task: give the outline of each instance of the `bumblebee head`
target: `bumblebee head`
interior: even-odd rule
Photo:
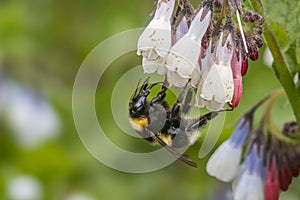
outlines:
[[[138,91],[140,80],[138,83],[135,91],[129,103],[129,112],[131,117],[143,117],[148,115],[149,105],[149,101],[148,103],[147,98],[151,91],[152,87],[160,83],[161,82],[159,82],[149,85],[149,79],[151,78],[147,78],[143,83],[139,90]]]

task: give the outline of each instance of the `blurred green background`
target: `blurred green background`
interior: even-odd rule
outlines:
[[[122,31],[145,26],[150,19],[149,15],[155,7],[152,0],[145,1],[133,0],[114,1],[104,0],[66,0],[62,1],[48,0],[0,0],[0,68],[2,76],[13,81],[17,84],[31,88],[39,95],[46,99],[54,108],[58,114],[61,125],[59,136],[33,149],[24,149],[16,142],[13,132],[2,115],[0,115],[0,199],[8,199],[8,190],[11,180],[21,175],[26,175],[35,179],[40,185],[41,199],[105,199],[109,200],[120,199],[191,199],[214,199],[218,193],[222,193],[224,185],[220,182],[206,174],[205,165],[208,157],[200,160],[198,154],[203,137],[187,151],[199,166],[198,170],[191,168],[177,161],[171,165],[158,171],[144,174],[131,174],[117,171],[102,164],[89,154],[81,142],[75,128],[72,115],[72,91],[75,77],[78,69],[85,58],[96,45],[107,38]],[[129,137],[123,137],[124,133],[117,127],[110,110],[112,88],[121,76],[133,67],[140,65],[142,59],[133,52],[123,56],[111,65],[100,81],[96,99],[96,107],[100,122],[106,129],[109,137],[125,148],[140,151],[144,149],[148,151],[154,150],[145,141]],[[267,93],[279,86],[272,70],[263,64],[263,48],[258,62],[249,62],[249,73],[244,78],[244,93],[239,107],[233,112],[227,114],[226,123],[218,144],[230,136],[234,124],[243,113]],[[280,125],[285,121],[294,119],[285,99],[281,100],[274,111],[274,121]],[[285,199],[292,199],[300,195],[299,190],[293,189],[299,187],[300,181],[295,179],[292,186]],[[257,114],[256,122],[263,112],[262,108]],[[132,77],[137,80],[141,77]],[[195,0],[192,5],[197,5]],[[128,120],[126,115],[123,120]]]

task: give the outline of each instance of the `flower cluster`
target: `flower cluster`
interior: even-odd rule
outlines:
[[[298,176],[300,169],[300,148],[295,137],[299,130],[298,125],[294,122],[290,123],[286,123],[282,131],[276,133],[267,127],[267,133],[265,133],[265,116],[262,120],[260,125],[256,130],[252,131],[253,115],[255,109],[250,109],[241,119],[231,137],[220,146],[214,153],[209,160],[206,167],[208,174],[214,176],[220,180],[226,182],[232,182],[232,188],[234,200],[278,200],[280,192],[287,190],[292,181],[292,178]],[[247,149],[243,155],[242,151],[243,147],[247,144]]]
[[[216,111],[223,109],[227,103],[234,109],[240,103],[242,92],[242,77],[247,73],[248,65],[248,58],[255,60],[258,58],[258,50],[263,44],[261,37],[263,19],[260,15],[246,11],[241,21],[240,16],[243,12],[240,0],[223,1],[215,0],[204,0],[197,9],[193,9],[188,0],[178,0],[177,6],[175,0],[158,0],[154,16],[139,38],[137,48],[137,54],[143,56],[142,65],[145,73],[157,73],[161,75],[165,75],[169,84],[178,87],[184,87],[189,83],[197,89],[196,100],[196,106],[203,107]],[[245,32],[243,29],[242,22],[245,28]],[[174,11],[175,6],[177,7],[176,11]]]

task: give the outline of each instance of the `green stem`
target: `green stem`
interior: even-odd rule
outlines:
[[[276,95],[272,96],[271,97],[267,105],[266,110],[264,117],[263,116],[264,122],[262,123],[265,123],[267,127],[269,133],[273,135],[278,139],[286,143],[295,145],[299,144],[299,140],[288,137],[281,133],[281,131],[276,125],[272,123],[271,116],[271,114],[272,108],[275,102],[278,97],[284,94],[285,93],[277,93]]]
[[[264,26],[263,24],[264,32],[264,36],[268,46],[269,47],[274,59],[274,63],[272,66],[277,78],[281,84],[285,91],[288,97],[290,103],[293,109],[294,114],[298,124],[300,124],[300,90],[297,90],[296,86],[294,83],[293,78],[290,72],[287,64],[281,51],[277,41],[273,33],[266,14],[264,12],[263,6],[261,0],[250,0],[251,3],[255,11],[264,17],[265,21]]]
[[[216,21],[215,29],[216,31],[219,30],[221,25],[224,18],[226,17],[229,4],[228,5],[228,0],[224,0],[223,2],[222,9],[220,16],[217,22]]]

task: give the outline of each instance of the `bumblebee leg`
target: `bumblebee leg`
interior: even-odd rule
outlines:
[[[175,117],[179,115],[180,111],[184,114],[187,114],[189,111],[191,107],[190,105],[192,98],[192,90],[193,89],[189,88],[186,94],[187,95],[185,95],[185,91],[186,90],[182,90],[177,99],[177,102],[173,105],[172,112],[172,116]],[[185,99],[185,100],[183,104],[182,103],[184,99],[184,94],[185,96]],[[181,107],[182,105],[182,109]]]
[[[218,115],[218,112],[212,112],[208,113],[206,115],[202,116],[188,127],[187,130],[188,131],[192,131],[197,130],[202,127],[204,127],[207,123],[208,121],[212,119]]]
[[[189,88],[189,90],[187,92],[185,99],[185,101],[182,107],[182,113],[184,114],[188,114],[188,113],[190,110],[191,106],[190,106],[192,98],[193,92],[191,88]]]
[[[166,92],[168,88],[168,82],[165,81],[162,86],[162,88],[160,92],[151,100],[150,105],[153,105],[154,103],[161,102],[163,101],[166,95]]]

